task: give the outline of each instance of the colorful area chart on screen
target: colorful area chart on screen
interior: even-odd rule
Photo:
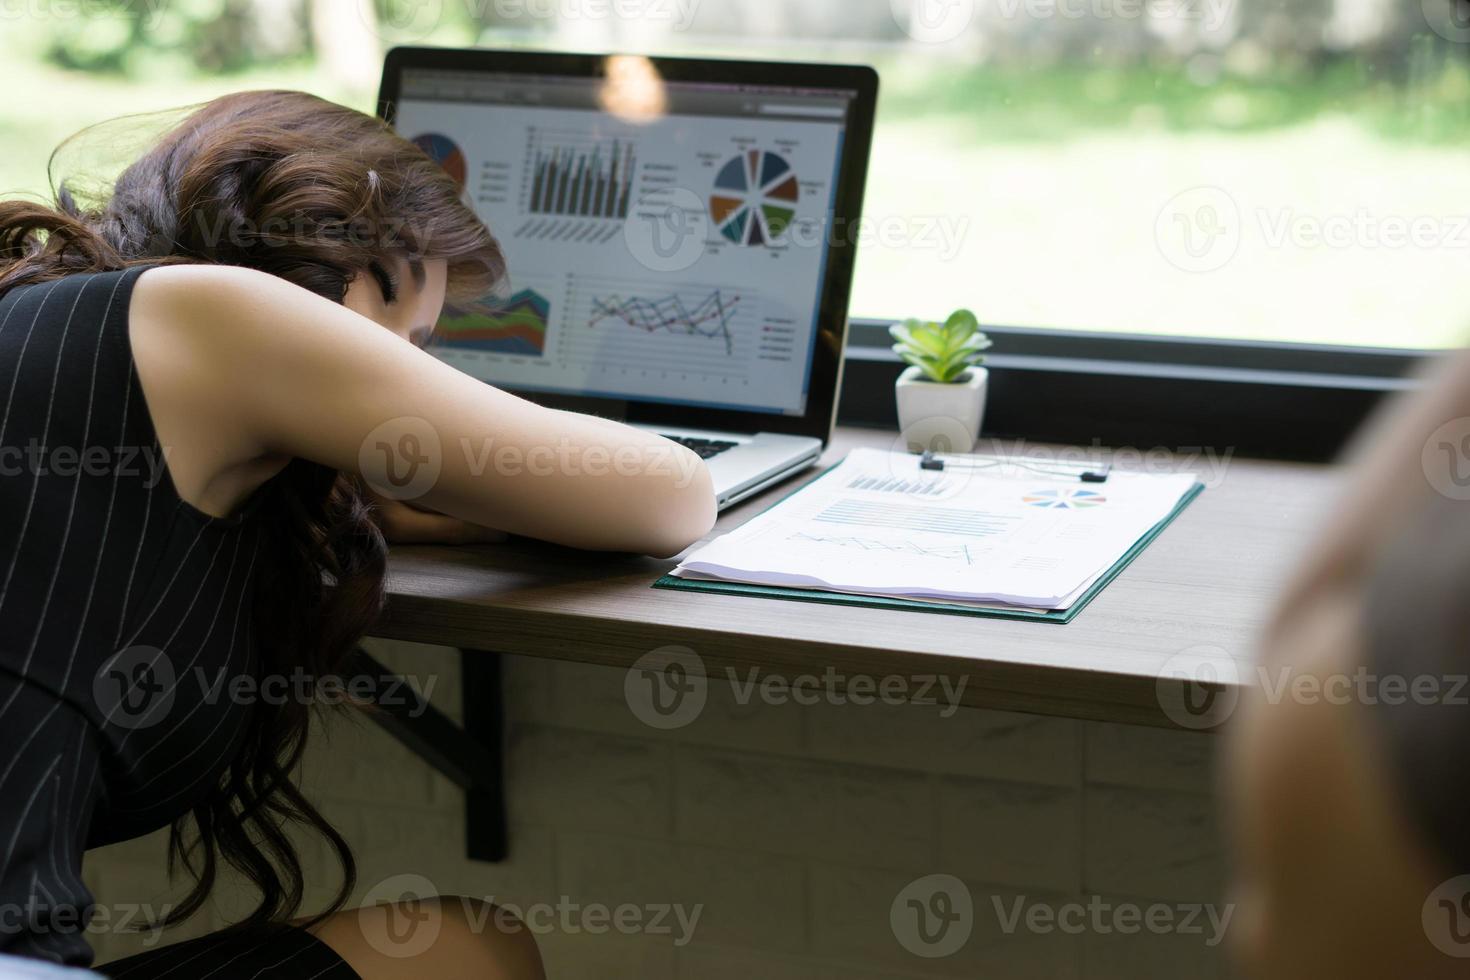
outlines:
[[[550,302],[535,290],[525,289],[505,299],[483,302],[464,310],[447,308],[440,320],[434,342],[438,346],[529,356],[540,356],[545,352],[547,326],[550,315]]]
[[[421,149],[433,160],[438,163],[455,181],[462,190],[467,180],[467,161],[461,149],[454,142],[444,135],[436,133],[426,133],[413,138],[412,142]]]
[[[717,175],[714,190],[709,199],[710,212],[716,226],[724,237],[739,245],[761,246],[780,238],[795,217],[799,191],[797,176],[785,158],[775,152],[752,149],[728,161]]]

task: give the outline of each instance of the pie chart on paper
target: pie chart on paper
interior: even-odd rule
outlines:
[[[1030,506],[1054,509],[1086,509],[1103,505],[1107,499],[1105,495],[1096,491],[1084,489],[1042,489],[1022,496],[1022,502]]]
[[[795,218],[799,192],[797,176],[785,158],[776,152],[751,149],[729,160],[718,173],[709,201],[711,217],[722,235],[735,244],[745,246],[764,246],[780,238]]]

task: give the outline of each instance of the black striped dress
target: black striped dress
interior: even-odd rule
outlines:
[[[86,966],[93,960],[85,929],[97,910],[80,874],[83,849],[146,834],[170,823],[207,795],[237,751],[252,709],[233,678],[254,678],[258,667],[250,614],[258,547],[267,529],[247,508],[232,519],[211,518],[181,500],[174,489],[133,364],[128,329],[131,290],[142,269],[77,276],[17,289],[0,299],[0,910],[0,952]],[[102,969],[114,977],[355,977],[328,947],[295,930],[267,945],[221,936],[165,948]]]

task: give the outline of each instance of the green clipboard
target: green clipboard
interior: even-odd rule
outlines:
[[[1027,609],[989,608],[890,597],[872,596],[821,590],[678,578],[667,574],[654,581],[652,588],[761,597],[877,608],[1034,621],[1061,624],[1069,623],[1176,519],[1206,487],[1196,482],[1166,517],[1148,531],[1067,610],[1038,611]],[[770,505],[773,507],[805,489],[805,485]]]

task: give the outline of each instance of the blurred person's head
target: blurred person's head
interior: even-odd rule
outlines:
[[[1233,738],[1233,807],[1238,899],[1234,938],[1248,977],[1266,980],[1470,977],[1470,881],[1453,881],[1470,870],[1470,707],[1463,679],[1470,670],[1470,504],[1440,499],[1424,508],[1386,541],[1367,572],[1322,581],[1278,617],[1264,650],[1262,683]]]

